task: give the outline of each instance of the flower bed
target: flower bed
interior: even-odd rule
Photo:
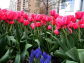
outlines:
[[[0,63],[5,63],[11,60],[12,61],[16,63],[25,63],[24,61],[28,62],[29,63],[84,63],[84,35],[83,37],[84,31],[84,12],[79,11],[75,13],[75,17],[74,15],[62,16],[56,13],[55,10],[51,10],[50,13],[50,15],[40,14],[28,14],[23,11],[19,11],[17,12],[4,9],[0,9]]]

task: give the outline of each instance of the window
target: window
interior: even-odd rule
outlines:
[[[74,11],[74,0],[62,0],[61,7],[61,9],[65,9],[67,11]]]

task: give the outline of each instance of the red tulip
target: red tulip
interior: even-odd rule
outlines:
[[[44,25],[46,25],[46,21],[41,20],[41,24]]]
[[[81,23],[80,28],[84,28],[84,24],[82,24]]]
[[[10,24],[14,24],[16,22],[12,21],[7,22]]]
[[[24,19],[22,15],[19,20],[18,18],[18,22],[23,23],[24,21]]]
[[[57,13],[56,12],[55,10],[51,10],[50,13],[51,16],[53,16]]]
[[[51,23],[52,25],[56,25],[56,20],[52,20]]]
[[[41,22],[37,22],[35,23],[36,27],[40,27],[41,26]]]
[[[56,13],[53,17],[56,19],[56,18],[60,15]]]
[[[28,20],[24,20],[23,24],[26,26],[30,23],[29,22]]]
[[[67,27],[72,28],[73,26],[73,22],[70,22],[67,26]]]
[[[28,14],[26,13],[24,13],[23,17],[27,20],[28,20]]]
[[[32,17],[28,17],[28,19],[31,23],[34,19]]]
[[[56,21],[56,25],[60,27],[64,25],[64,21],[60,18],[57,18]]]
[[[37,21],[40,21],[42,18],[43,17],[39,14],[37,14],[34,19]]]
[[[78,23],[73,23],[73,28],[76,29],[78,28]]]
[[[79,11],[75,13],[75,15],[77,19],[81,19],[83,14],[83,12]]]

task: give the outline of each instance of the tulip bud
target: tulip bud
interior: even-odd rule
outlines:
[[[50,25],[48,25],[47,29],[50,30],[52,29],[52,26]]]
[[[35,25],[35,24],[36,23],[31,23],[30,26],[33,30],[36,26]]]
[[[55,31],[54,29],[54,34],[59,35],[59,30],[57,28]]]
[[[53,16],[57,13],[56,12],[55,10],[51,10],[50,13],[51,16]]]

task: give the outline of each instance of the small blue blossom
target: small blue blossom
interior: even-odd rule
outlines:
[[[40,59],[40,63],[44,63],[44,60],[46,59],[42,58]]]
[[[33,63],[34,62],[34,58],[37,59],[39,59],[40,63],[50,63],[51,61],[51,56],[49,55],[45,52],[42,53],[41,49],[39,48],[35,49],[37,50],[32,50],[29,58],[29,63]]]
[[[32,63],[34,59],[34,50],[32,50],[29,58],[29,62]]]
[[[42,53],[41,49],[39,48],[35,50],[35,58],[39,59],[41,57]]]

